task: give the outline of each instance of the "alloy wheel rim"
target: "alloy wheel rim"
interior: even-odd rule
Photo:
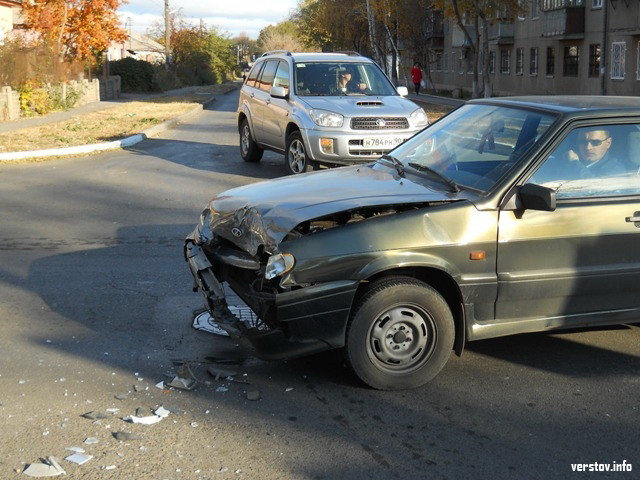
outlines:
[[[248,152],[249,148],[249,143],[250,133],[248,125],[244,125],[242,132],[241,145],[242,149],[242,153],[245,154]]]
[[[370,359],[376,367],[389,373],[404,374],[414,371],[428,361],[432,354],[436,343],[436,329],[434,320],[425,310],[415,305],[397,305],[381,313],[370,326],[367,337],[367,352]]]
[[[303,143],[299,140],[295,138],[290,145],[288,155],[288,162],[291,170],[295,173],[303,173],[305,166],[305,157],[306,159],[305,151]]]

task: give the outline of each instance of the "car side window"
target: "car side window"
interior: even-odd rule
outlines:
[[[289,93],[290,81],[289,68],[288,63],[284,61],[280,61],[277,69],[274,81],[273,86],[276,86],[285,88],[285,93],[287,94]]]
[[[597,125],[577,128],[571,131],[535,172],[528,182],[555,189],[557,198],[593,198],[640,194],[640,124],[627,124],[625,125]]]
[[[264,67],[257,83],[257,87],[263,90],[268,92],[273,84],[273,82],[278,64],[279,62],[276,60],[269,60]]]
[[[246,81],[246,85],[248,86],[255,87],[256,85],[256,81],[260,72],[261,68],[263,67],[265,62],[261,62],[254,65],[254,66],[249,74],[249,75]]]

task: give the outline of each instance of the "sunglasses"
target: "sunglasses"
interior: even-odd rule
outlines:
[[[580,145],[585,145],[590,144],[595,147],[599,147],[604,142],[610,138],[611,137],[608,137],[604,139],[580,139],[579,141]]]

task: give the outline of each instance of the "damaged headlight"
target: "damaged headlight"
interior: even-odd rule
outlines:
[[[277,254],[273,255],[268,259],[265,272],[265,278],[269,280],[282,275],[288,272],[293,269],[295,262],[293,255],[284,253],[286,254]]]

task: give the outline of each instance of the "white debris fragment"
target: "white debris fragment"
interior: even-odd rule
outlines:
[[[184,390],[190,390],[194,389],[197,383],[195,379],[191,378],[185,378],[177,376],[174,376],[171,381],[167,384],[168,386]]]
[[[25,475],[33,477],[49,477],[58,476],[67,473],[60,465],[57,460],[53,457],[47,457],[46,461],[47,463],[30,464],[23,472]]]
[[[155,415],[165,418],[170,415],[170,411],[166,409],[162,406],[160,406],[154,411]]]
[[[120,409],[118,408],[107,408],[106,411],[109,412],[113,414],[117,413]]]
[[[106,466],[104,466],[103,465],[102,470],[115,470],[116,468],[116,466],[114,465],[110,465]]]
[[[289,387],[285,389],[285,392],[289,392],[294,390],[294,388],[293,387]]]
[[[156,415],[147,416],[143,417],[132,416],[124,417],[123,420],[129,422],[138,424],[151,425],[160,422],[163,418]]]
[[[155,386],[160,389],[164,389],[164,381],[160,381],[162,382],[157,383]]]
[[[219,386],[221,387],[216,388],[216,392],[223,393],[228,391],[228,388],[223,386]]]
[[[85,453],[85,451],[83,448],[79,447],[66,447],[65,450],[71,451],[77,453]]]
[[[94,456],[81,453],[75,453],[65,458],[67,461],[78,464],[78,465],[82,465],[87,462],[93,458],[93,457]]]
[[[93,437],[89,437],[85,439],[84,443],[87,444],[96,444],[100,441],[97,438]]]
[[[189,425],[192,425],[190,426],[194,428],[198,427],[198,422],[193,422]]]

